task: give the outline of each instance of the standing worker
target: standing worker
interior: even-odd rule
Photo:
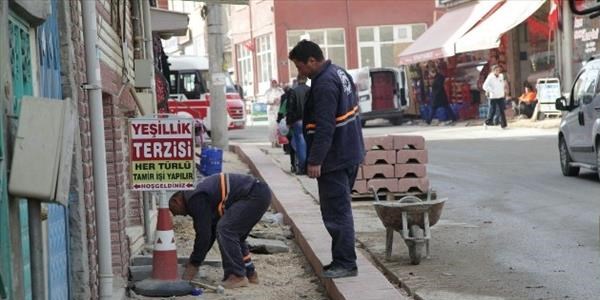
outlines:
[[[487,95],[490,100],[490,107],[489,111],[488,116],[484,124],[485,126],[489,125],[493,125],[493,120],[497,108],[500,118],[500,124],[502,129],[506,129],[507,123],[504,110],[505,108],[505,98],[507,87],[507,83],[502,72],[502,67],[499,65],[494,65],[492,68],[492,73],[489,74],[486,79],[482,86]]]
[[[292,135],[291,144],[294,149],[296,157],[295,156],[296,167],[295,165],[296,174],[301,175],[306,174],[306,143],[303,134],[303,130],[302,121],[305,103],[310,88],[306,85],[307,77],[299,74],[297,77],[297,85],[293,88],[287,103],[286,123],[291,130]]]
[[[178,191],[169,199],[169,208],[173,215],[188,215],[192,217],[196,234],[193,251],[183,274],[183,280],[189,280],[193,279],[211,247],[217,238],[222,258],[222,263],[224,271],[223,284],[224,288],[234,288],[246,286],[250,283],[258,283],[258,277],[250,257],[246,239],[254,225],[259,221],[270,205],[271,199],[271,192],[267,184],[249,175],[220,173],[206,177],[191,191]]]
[[[358,275],[355,247],[355,236],[350,193],[356,177],[358,168],[365,155],[362,132],[358,112],[358,99],[355,93],[356,89],[350,75],[345,70],[325,59],[319,46],[312,41],[302,40],[289,52],[289,59],[293,61],[299,73],[311,79],[311,87],[304,109],[303,125],[307,146],[307,176],[317,179],[321,212],[324,224],[332,238],[332,262],[324,266],[322,276],[326,278],[336,278]]]

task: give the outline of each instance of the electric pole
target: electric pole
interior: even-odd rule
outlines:
[[[213,145],[224,150],[228,150],[227,114],[225,92],[226,74],[223,69],[223,58],[224,48],[223,44],[222,5],[211,3],[207,5],[208,10],[207,19],[208,45],[210,80],[210,109],[211,137]]]

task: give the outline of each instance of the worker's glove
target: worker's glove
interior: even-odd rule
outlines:
[[[186,281],[189,281],[193,279],[196,275],[198,273],[199,267],[194,265],[190,263],[188,263],[182,276],[182,279]]]

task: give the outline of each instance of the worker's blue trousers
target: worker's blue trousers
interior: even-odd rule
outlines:
[[[249,262],[249,257],[245,258],[248,254],[246,239],[254,226],[261,218],[268,208],[271,202],[271,191],[266,183],[260,182],[256,182],[250,192],[247,199],[241,199],[232,204],[225,212],[217,224],[217,237],[221,254],[224,273],[224,279],[233,274],[240,277],[248,275],[245,263]]]
[[[351,203],[351,190],[357,175],[358,166],[356,165],[344,169],[323,173],[317,178],[318,184],[320,205],[323,221],[326,228],[332,238],[332,266],[339,266],[348,269],[356,268],[355,236],[352,210]]]

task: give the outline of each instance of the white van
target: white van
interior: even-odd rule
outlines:
[[[348,70],[348,73],[352,76],[358,91],[360,114],[362,125],[364,126],[366,121],[379,118],[387,119],[394,125],[401,125],[403,118],[403,114],[410,105],[408,94],[408,83],[405,71],[401,68],[366,68]]]
[[[576,77],[568,98],[564,97],[557,99],[555,105],[557,110],[566,112],[562,118],[559,131],[559,144],[560,160],[562,172],[565,176],[577,176],[581,167],[587,168],[595,171],[600,175],[600,60],[590,60],[582,69]]]

